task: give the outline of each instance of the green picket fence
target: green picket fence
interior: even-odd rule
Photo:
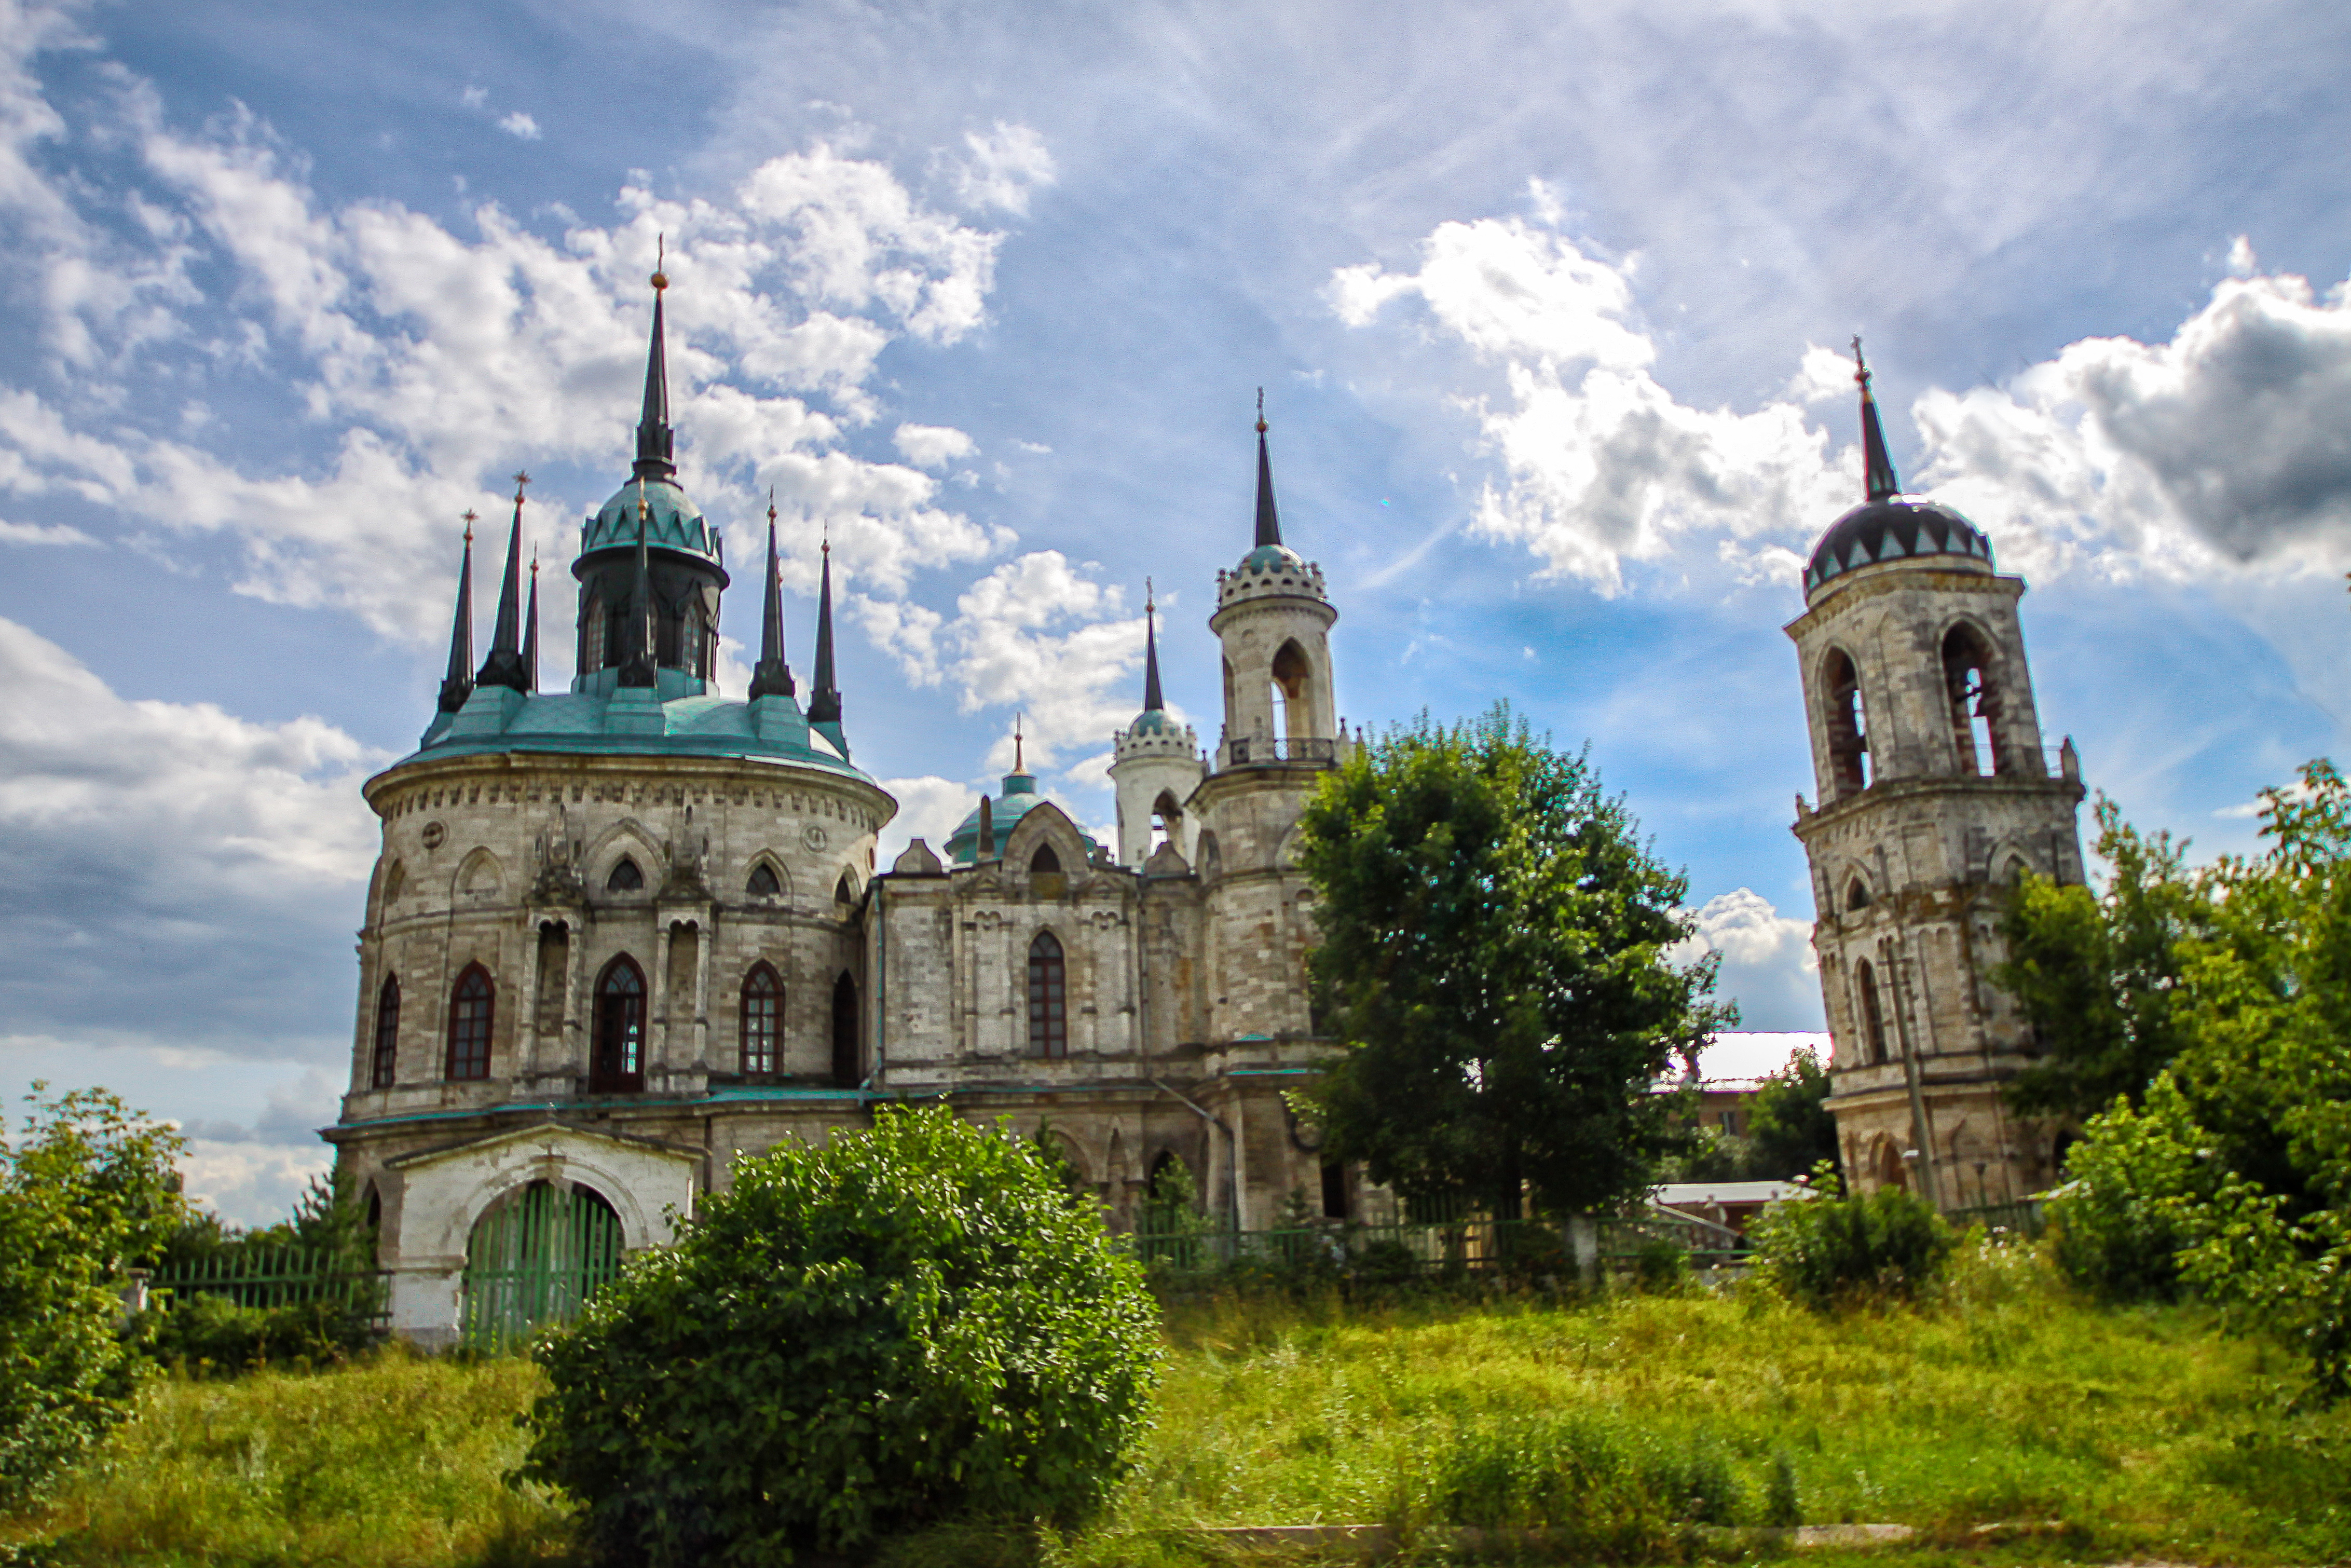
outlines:
[[[212,1253],[167,1264],[156,1270],[150,1278],[150,1291],[168,1297],[218,1296],[243,1307],[264,1309],[331,1301],[363,1312],[381,1328],[388,1320],[388,1275],[381,1270],[350,1269],[346,1260],[325,1249],[229,1247]]]
[[[1498,1274],[1566,1276],[1586,1270],[1596,1260],[1577,1258],[1568,1226],[1546,1219],[1493,1220],[1471,1212],[1436,1222],[1400,1222],[1238,1231],[1200,1227],[1141,1229],[1123,1239],[1134,1256],[1150,1267],[1178,1275],[1203,1275],[1246,1266],[1288,1272],[1319,1268],[1412,1277]],[[1748,1253],[1714,1228],[1657,1217],[1600,1219],[1595,1225],[1599,1267],[1615,1273],[1634,1269],[1660,1242],[1677,1247],[1699,1269],[1742,1265]]]
[[[2042,1203],[2028,1199],[2006,1204],[1969,1207],[1947,1211],[1945,1217],[1953,1226],[1962,1228],[1980,1224],[1991,1230],[2005,1230],[2031,1239],[2037,1239],[2044,1232],[2046,1221]]]

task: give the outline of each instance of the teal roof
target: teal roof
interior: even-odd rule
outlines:
[[[850,764],[840,737],[810,726],[792,698],[771,695],[748,703],[680,690],[664,700],[659,691],[632,689],[611,693],[519,694],[505,687],[479,686],[457,715],[438,715],[408,760],[518,751],[630,757],[694,756],[770,760],[810,768],[871,783],[872,779]],[[664,687],[685,685],[674,672],[663,671]]]
[[[1167,718],[1163,709],[1148,709],[1141,713],[1129,729],[1129,733],[1134,735],[1165,732],[1174,734],[1176,727]]]
[[[988,851],[989,858],[1000,857],[1007,839],[1020,820],[1047,799],[1037,792],[1034,776],[1019,770],[1003,777],[1003,794],[991,799],[990,810],[993,842]],[[976,807],[947,838],[947,859],[952,865],[975,864],[978,844],[978,810]],[[1085,840],[1090,859],[1100,847],[1089,835]]]
[[[672,478],[649,478],[643,483],[642,495],[646,506],[646,538],[649,546],[697,555],[723,566],[723,548],[700,510]],[[637,537],[640,484],[632,478],[614,493],[591,518],[583,523],[580,555],[613,547],[633,547]]]
[[[1238,570],[1267,571],[1286,570],[1302,570],[1305,564],[1302,558],[1287,547],[1280,544],[1266,544],[1255,548],[1243,558]]]

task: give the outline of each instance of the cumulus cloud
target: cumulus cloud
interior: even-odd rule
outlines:
[[[994,207],[1019,216],[1029,214],[1031,192],[1056,183],[1056,165],[1042,137],[1028,126],[998,122],[987,132],[966,132],[964,155],[955,162],[955,178],[959,197],[969,207]]]
[[[1489,474],[1479,485],[1472,529],[1527,548],[1548,575],[1581,579],[1606,595],[1625,591],[1632,567],[1654,563],[1653,580],[1673,585],[1710,570],[1744,582],[1792,578],[1819,531],[1859,497],[1857,452],[1827,435],[1854,426],[1851,361],[1834,349],[1808,345],[1782,392],[1750,412],[1691,407],[1654,378],[1655,340],[1640,317],[1637,256],[1611,261],[1556,230],[1557,204],[1535,203],[1543,219],[1490,218],[1438,225],[1408,271],[1366,264],[1336,270],[1325,296],[1339,319],[1360,329],[1397,322],[1466,358],[1456,402],[1473,417]],[[2319,294],[2302,277],[2260,276],[2251,245],[2241,237],[2229,250],[2230,276],[2166,342],[2112,338],[2079,340],[2001,386],[1926,391],[1908,410],[1923,452],[1908,486],[1954,503],[1991,532],[2004,565],[2043,580],[2079,570],[2122,581],[2148,575],[2180,581],[2340,570],[2351,545],[2351,306],[2344,285]]]
[[[0,545],[99,547],[101,542],[83,530],[67,524],[24,524],[0,519]]]
[[[1694,912],[1697,929],[1672,955],[1679,962],[1688,962],[1711,952],[1722,956],[1718,997],[1739,1002],[1742,1026],[1748,1030],[1818,1030],[1823,1015],[1810,920],[1783,915],[1760,893],[1742,887],[1709,899]]]
[[[676,201],[635,185],[615,193],[616,220],[544,234],[486,204],[458,228],[392,203],[322,200],[298,152],[242,105],[195,131],[172,124],[145,84],[118,72],[114,98],[91,99],[92,130],[136,152],[140,225],[114,224],[84,185],[45,175],[24,150],[68,130],[26,65],[50,32],[29,26],[0,43],[0,207],[17,218],[15,259],[46,277],[47,337],[58,366],[102,367],[112,379],[0,377],[0,497],[73,496],[161,533],[216,532],[240,545],[243,592],[350,612],[381,632],[417,643],[440,634],[457,514],[496,515],[502,476],[519,464],[557,471],[528,515],[532,541],[560,558],[571,521],[603,499],[595,477],[562,479],[564,463],[617,467],[634,400],[657,236],[666,235],[673,404],[690,485],[713,517],[755,516],[774,486],[796,585],[813,586],[816,540],[830,528],[839,567],[871,594],[904,593],[916,569],[982,560],[1011,540],[937,503],[938,480],[917,465],[864,461],[843,449],[844,430],[876,417],[873,363],[894,339],[954,343],[983,322],[1000,235],[925,206],[885,165],[821,144],[767,160],[718,198]],[[275,461],[217,423],[123,421],[115,409],[140,383],[189,371],[251,378],[300,423],[343,433]],[[1000,168],[1040,179],[1041,142],[1001,129],[981,142]],[[951,454],[953,432],[914,424],[911,456],[934,463]],[[499,122],[517,135],[538,131],[519,111]]]
[[[1131,720],[1138,710],[1144,622],[1126,614],[1123,591],[1102,583],[1058,550],[1029,552],[999,565],[960,595],[952,619],[915,605],[861,602],[855,610],[874,643],[893,653],[911,680],[932,685],[952,677],[962,711],[1017,708],[1026,714],[1027,758],[1033,768],[1067,767],[1086,784],[1098,784],[1107,754],[1063,762],[1072,747],[1102,747],[1114,729]],[[1008,732],[992,747],[988,764],[998,770],[1009,768],[1014,747]]]
[[[968,457],[977,448],[968,434],[951,427],[907,423],[897,426],[893,442],[906,460],[920,468],[937,469],[953,460]]]
[[[963,818],[977,807],[977,791],[971,783],[930,775],[883,779],[882,786],[899,802],[897,814],[880,834],[876,857],[884,869],[916,838],[924,839],[934,852],[946,860],[947,838]]]
[[[0,970],[0,1009],[16,1030],[214,1047],[242,1055],[283,1056],[290,1020],[330,1017],[348,1005],[345,945],[335,938],[371,864],[377,834],[357,786],[388,758],[316,718],[266,726],[237,718],[213,706],[126,700],[57,645],[14,622],[0,620],[0,681],[11,696],[0,708],[0,878],[12,893],[0,905],[0,943],[11,958]]]
[[[517,110],[503,116],[496,121],[497,129],[521,140],[540,141],[542,132],[533,115]]]

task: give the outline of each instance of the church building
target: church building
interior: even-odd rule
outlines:
[[[773,512],[761,571],[760,655],[743,697],[712,690],[721,598],[732,582],[721,539],[679,482],[667,399],[660,273],[632,474],[580,528],[574,674],[558,690],[540,690],[537,566],[525,575],[519,476],[487,654],[475,664],[469,526],[445,681],[418,748],[364,786],[383,833],[359,942],[360,995],[350,1089],[329,1140],[375,1222],[397,1330],[429,1344],[559,1314],[624,1252],[662,1241],[742,1154],[869,1124],[878,1105],[943,1099],[969,1119],[1048,1133],[1118,1228],[1133,1228],[1155,1177],[1176,1166],[1219,1225],[1262,1228],[1300,1200],[1337,1218],[1363,1198],[1349,1171],[1325,1165],[1282,1095],[1311,1074],[1317,1050],[1304,976],[1311,894],[1293,865],[1293,831],[1309,790],[1353,745],[1336,715],[1323,575],[1283,541],[1261,417],[1252,546],[1218,580],[1211,625],[1223,649],[1225,724],[1212,751],[1165,711],[1154,625],[1140,713],[1115,738],[1116,844],[1092,841],[1019,763],[937,851],[917,839],[885,869],[875,848],[896,802],[854,763],[833,656],[830,551],[825,555],[806,691],[788,662]]]

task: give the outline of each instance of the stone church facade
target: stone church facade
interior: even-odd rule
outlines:
[[[1363,1197],[1349,1172],[1326,1167],[1282,1095],[1310,1077],[1317,1054],[1302,969],[1313,918],[1291,840],[1307,793],[1350,746],[1332,703],[1330,605],[1320,572],[1282,542],[1261,420],[1254,546],[1219,581],[1212,626],[1224,648],[1226,726],[1211,752],[1165,712],[1153,631],[1142,711],[1116,738],[1117,844],[1092,841],[1019,765],[938,852],[918,840],[885,869],[875,848],[896,802],[853,764],[834,673],[829,556],[821,577],[811,678],[804,695],[787,661],[772,516],[765,563],[761,655],[745,700],[710,691],[720,596],[731,582],[721,541],[681,486],[672,460],[659,277],[633,473],[580,531],[574,673],[562,691],[539,690],[537,569],[525,583],[518,486],[487,655],[474,663],[470,528],[439,709],[416,750],[364,787],[383,834],[359,942],[360,995],[350,1089],[329,1140],[374,1218],[398,1330],[426,1343],[455,1339],[493,1270],[483,1249],[531,1194],[558,1194],[622,1251],[661,1242],[702,1192],[725,1189],[734,1156],[869,1124],[880,1105],[942,1100],[970,1119],[1050,1133],[1118,1228],[1133,1227],[1156,1174],[1178,1165],[1216,1221],[1259,1228],[1298,1197],[1335,1217]]]

